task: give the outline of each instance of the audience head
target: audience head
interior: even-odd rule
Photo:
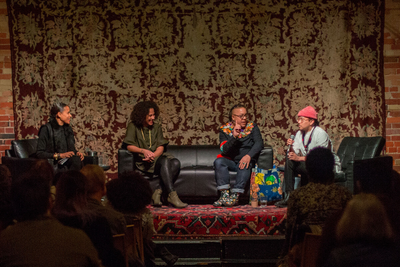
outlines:
[[[89,164],[90,165],[85,165],[81,170],[80,172],[86,177],[87,183],[87,193],[89,197],[90,197],[100,192],[102,196],[104,196],[106,192],[105,186],[106,182],[106,176],[104,171],[101,167],[97,165]]]
[[[117,179],[112,180],[107,183],[107,198],[111,205],[118,211],[125,213],[136,213],[140,211],[146,207],[151,202],[152,192],[149,182],[138,172],[126,172]]]
[[[28,176],[30,174],[36,174],[42,177],[49,182],[50,186],[52,184],[54,177],[54,171],[53,167],[47,160],[43,159],[38,159],[40,160],[36,160],[34,164],[29,170]]]
[[[152,110],[153,108],[155,117],[154,119],[157,119],[159,115],[159,109],[156,103],[152,101],[144,101],[142,102],[138,102],[134,107],[132,112],[130,116],[130,118],[133,124],[134,124],[138,127],[142,127],[146,121],[146,117],[149,113],[151,108]]]
[[[11,178],[11,174],[7,166],[3,164],[0,164],[0,191],[5,190],[9,190],[11,185],[12,180]]]
[[[333,170],[335,162],[333,154],[328,148],[318,147],[311,150],[308,154],[306,158],[306,163],[305,161],[307,171],[311,182],[327,184],[332,183],[334,178],[334,174]]]
[[[382,156],[373,158],[355,161],[353,167],[353,175],[355,183],[355,193],[363,192],[368,193],[384,195],[388,195],[393,187],[392,182],[394,182],[396,178],[394,174],[398,173],[396,172],[393,173],[393,158],[389,156]]]
[[[25,176],[20,180],[12,185],[11,192],[12,203],[14,208],[16,219],[19,221],[31,220],[36,218],[47,213],[50,208],[50,185],[48,181],[41,176],[34,174],[30,175],[32,176]]]
[[[72,216],[80,214],[86,209],[87,203],[87,189],[86,178],[81,172],[73,170],[69,170],[62,173],[60,176],[56,186],[56,197],[55,204],[52,212],[56,215],[65,216]]]
[[[359,241],[376,242],[383,241],[392,241],[394,237],[392,228],[384,206],[376,195],[362,193],[355,196],[349,201],[336,228],[336,237],[339,243],[351,243]]]
[[[0,231],[6,228],[8,225],[12,224],[13,218],[14,218],[12,205],[11,200],[11,196],[10,192],[11,188],[11,174],[6,165],[0,164]]]

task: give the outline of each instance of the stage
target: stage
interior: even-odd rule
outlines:
[[[166,206],[160,208],[150,207],[154,217],[154,225],[157,233],[154,238],[163,240],[178,239],[218,239],[222,237],[242,237],[244,238],[274,236],[284,236],[286,220],[286,208],[278,208],[274,206],[256,207],[254,208],[249,205],[244,205],[232,207],[220,207],[216,208],[211,205],[190,205],[186,208],[182,209],[177,209]]]
[[[253,208],[249,205],[243,205],[229,208],[225,207],[218,208],[208,205],[190,205],[182,210],[166,206],[159,208],[149,207],[154,217],[154,225],[157,233],[154,237],[155,243],[165,246],[173,253],[180,256],[177,265],[183,266],[197,266],[201,265],[214,266],[244,267],[248,266],[257,267],[269,267],[276,266],[276,262],[280,254],[284,241],[286,218],[286,208],[278,208],[273,205]],[[159,258],[156,265],[164,265]]]

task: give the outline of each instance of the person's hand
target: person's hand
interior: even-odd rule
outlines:
[[[251,158],[249,155],[245,155],[244,158],[243,156],[239,163],[239,169],[247,169],[249,166]]]
[[[60,153],[59,155],[61,159],[64,158],[70,158],[76,154],[72,151],[68,151],[70,152]]]
[[[287,145],[293,145],[294,141],[293,139],[289,138],[287,141]]]
[[[149,150],[143,149],[142,148],[142,152],[144,156],[143,162],[144,161],[146,161],[153,162],[155,158],[155,156],[153,152]]]
[[[76,155],[80,157],[81,161],[85,160],[84,159],[84,157],[83,153],[79,152],[77,152]]]
[[[239,136],[241,128],[240,124],[236,123],[236,121],[232,121],[232,122],[234,126],[232,133],[232,134],[235,138]]]
[[[289,152],[288,155],[289,160],[296,161],[300,161],[300,155],[299,157],[296,153],[292,152]]]

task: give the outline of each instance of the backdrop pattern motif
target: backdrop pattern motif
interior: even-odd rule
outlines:
[[[265,142],[273,146],[277,161],[283,161],[286,139],[297,130],[296,113],[307,105],[315,106],[320,117],[320,124],[332,138],[336,149],[344,136],[368,136],[383,135],[385,129],[382,39],[384,0],[195,0],[47,0],[8,0],[9,21],[11,37],[16,138],[36,138],[40,126],[47,121],[51,105],[57,98],[69,104],[74,116],[71,124],[76,135],[77,149],[83,151],[91,149],[102,153],[111,167],[109,175],[115,174],[117,166],[117,151],[121,144],[133,105],[142,100],[153,100],[159,105],[161,112],[159,120],[171,144],[218,144],[218,127],[226,122],[229,108],[235,103],[245,102],[252,119],[258,123]]]

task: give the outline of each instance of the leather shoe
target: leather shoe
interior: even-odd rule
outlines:
[[[163,261],[168,265],[166,266],[174,266],[176,262],[179,258],[177,255],[174,255],[170,252],[169,252],[167,248],[163,246],[159,251],[160,256]]]
[[[173,191],[169,193],[168,198],[168,202],[172,204],[175,208],[184,208],[188,206],[188,204],[187,203],[183,203],[179,198],[176,191]]]
[[[152,197],[152,206],[157,207],[161,207],[162,205],[161,199],[162,191],[161,189],[156,189],[153,194]]]
[[[290,195],[290,192],[286,192],[285,195],[285,196],[282,200],[275,203],[275,206],[282,208],[287,207],[287,203]]]

